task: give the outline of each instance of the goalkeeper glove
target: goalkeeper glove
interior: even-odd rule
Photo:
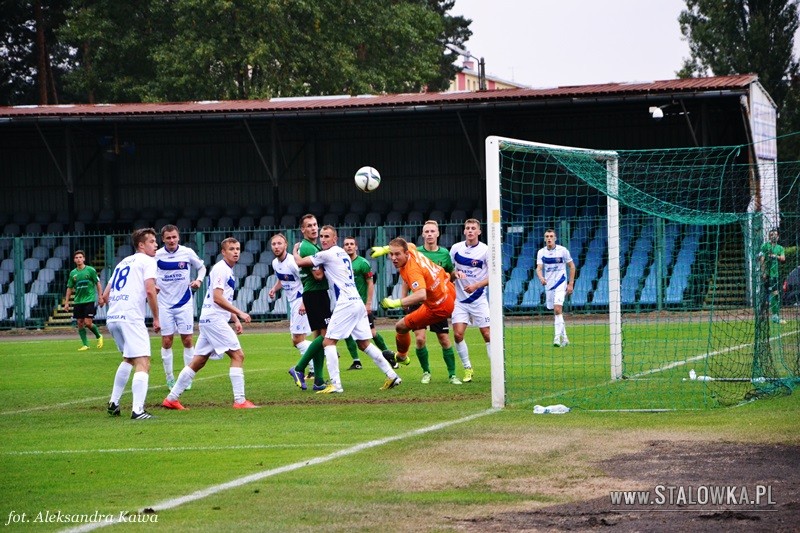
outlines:
[[[383,246],[374,246],[370,249],[372,250],[371,256],[374,258],[386,255],[389,251],[389,247],[390,246],[387,245]]]
[[[400,299],[394,299],[387,297],[381,301],[381,306],[385,309],[389,309],[400,308],[402,305]]]

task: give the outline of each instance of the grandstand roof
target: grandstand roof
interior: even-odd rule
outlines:
[[[753,74],[640,82],[626,82],[546,88],[512,89],[476,92],[461,92],[309,97],[255,100],[213,101],[171,103],[71,104],[65,105],[0,107],[0,122],[66,121],[64,122],[178,119],[239,118],[243,116],[307,116],[357,114],[375,114],[399,112],[516,106],[523,105],[544,105],[570,103],[585,103],[619,99],[662,99],[672,97],[694,97],[744,93],[759,78]]]

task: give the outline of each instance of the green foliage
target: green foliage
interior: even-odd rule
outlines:
[[[71,101],[74,95],[64,93],[62,83],[63,75],[74,67],[73,51],[57,39],[56,30],[64,23],[66,6],[71,2],[60,0],[31,2],[19,0],[0,0],[0,39],[3,51],[0,55],[0,105],[41,104],[54,104]]]
[[[793,54],[794,37],[798,29],[797,3],[793,0],[686,0],[687,10],[683,11],[679,18],[682,33],[689,42],[691,57],[686,60],[681,74],[686,76],[707,74],[722,75],[757,73],[761,83],[781,107],[789,88],[785,80],[798,74],[798,63]]]
[[[681,13],[679,20],[682,33],[689,43],[690,53],[678,75],[682,77],[705,75],[758,74],[760,82],[778,105],[778,136],[800,131],[800,65],[794,55],[794,39],[800,25],[797,0],[686,0],[687,9]],[[800,161],[800,136],[794,135],[780,140],[778,146],[780,160]],[[781,183],[783,197],[785,184]]]
[[[87,102],[180,101],[214,99],[242,99],[314,95],[404,92],[446,88],[455,71],[453,53],[445,53],[445,42],[461,46],[470,35],[468,19],[448,16],[454,0],[323,0],[307,1],[285,0],[144,0],[132,3],[79,1],[65,13],[66,22],[56,32],[62,42],[74,50],[76,66],[70,70],[65,84]]]

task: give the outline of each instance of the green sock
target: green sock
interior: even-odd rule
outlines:
[[[429,353],[427,347],[426,347],[416,349],[416,354],[423,372],[430,373],[429,358]]]
[[[91,330],[98,339],[102,336],[101,335],[98,328],[94,323],[93,325],[92,323]]]
[[[344,340],[348,350],[353,360],[359,360],[358,348],[356,342],[351,336]]]
[[[770,306],[772,315],[778,316],[780,312],[780,297],[773,294],[770,298]]]
[[[316,356],[318,351],[324,357],[324,352],[322,346],[322,344],[324,337],[318,336],[311,342],[306,351],[301,357],[295,367],[298,372],[304,374],[307,366],[312,359],[315,361],[316,366]],[[315,365],[315,375],[317,370]]]
[[[453,376],[456,374],[454,350],[453,350],[452,346],[443,350],[443,358],[445,362],[446,366],[448,370],[448,376]]]
[[[320,349],[316,351],[313,358],[315,370],[314,373],[314,384],[318,386],[324,385],[325,381],[324,377],[325,357],[324,350],[321,346],[321,341],[320,344]]]
[[[78,333],[81,340],[84,346],[88,346],[88,341],[86,332],[85,328],[81,327],[82,328],[78,328]]]
[[[384,351],[388,349],[388,347],[385,342],[381,334],[376,331],[375,337],[373,339],[377,347],[382,351]]]

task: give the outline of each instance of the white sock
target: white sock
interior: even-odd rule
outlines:
[[[314,364],[313,360],[310,360],[308,366],[308,372],[312,372],[311,373],[315,372]]]
[[[487,353],[487,357],[491,360],[491,342],[486,342],[485,344]]]
[[[244,388],[245,388],[243,369],[242,367],[230,367],[229,375],[233,390],[234,403],[241,403],[246,400]]]
[[[326,364],[331,382],[333,384],[341,386],[339,362],[338,354],[335,345],[324,346],[324,352],[326,360]]]
[[[381,351],[373,344],[371,342],[364,352],[372,359],[382,372],[388,377],[393,378],[398,375],[392,370],[391,366],[388,362],[382,355]]]
[[[167,379],[174,379],[173,368],[173,350],[170,348],[165,348],[161,347],[161,354],[162,362],[165,374]]]
[[[295,345],[295,347],[299,352],[301,356],[304,355],[307,350],[309,345],[311,344],[310,341],[305,340]],[[313,362],[310,362],[311,365],[313,365]]]
[[[563,334],[565,330],[564,325],[564,321],[563,314],[556,315],[554,320],[555,324],[555,336],[559,336]]]
[[[462,363],[462,366],[466,369],[471,367],[471,362],[469,356],[469,350],[466,342],[462,340],[463,341],[455,343],[456,350]]]
[[[189,365],[193,359],[194,355],[194,346],[186,348],[185,346],[183,354],[184,366],[189,366]]]
[[[144,405],[148,391],[149,375],[147,372],[142,371],[138,371],[134,373],[132,381],[132,394],[133,396],[132,411],[137,414],[144,411]]]
[[[133,367],[123,360],[120,364],[115,374],[114,383],[110,399],[110,403],[118,404],[126,386]]]
[[[167,398],[174,401],[178,400],[180,396],[191,384],[196,374],[190,367],[186,366],[181,371],[174,385],[168,395]]]

